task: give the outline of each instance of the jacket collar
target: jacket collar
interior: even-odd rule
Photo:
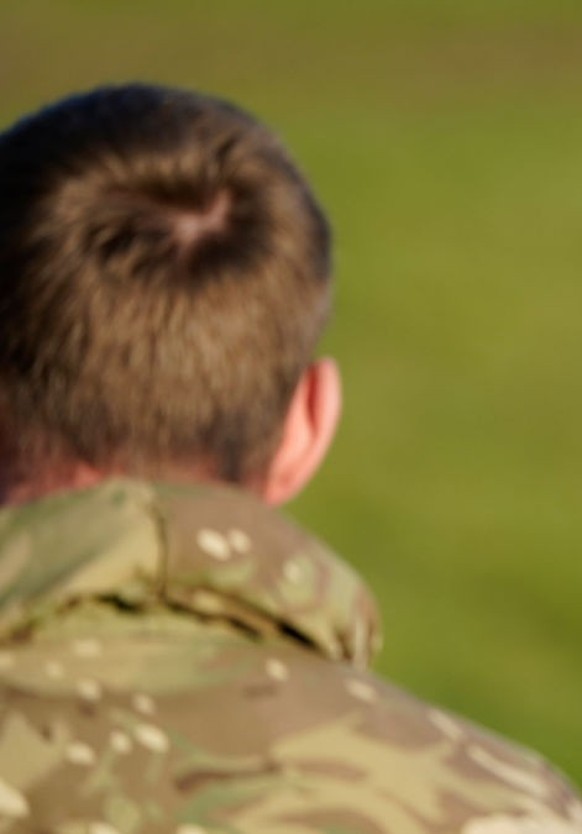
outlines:
[[[64,607],[86,598],[108,598],[141,612],[164,605],[199,617],[227,621],[261,636],[290,635],[333,659],[343,659],[364,668],[380,642],[376,604],[361,579],[323,544],[246,493],[231,488],[200,486],[188,488],[117,479],[87,490],[62,494],[17,508],[0,511],[0,638],[33,629]]]

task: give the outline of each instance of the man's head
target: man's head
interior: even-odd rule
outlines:
[[[79,473],[209,477],[250,484],[276,503],[301,488],[325,452],[339,412],[339,382],[332,363],[310,361],[328,312],[330,274],[329,227],[308,186],[276,139],[248,115],[223,101],[188,92],[141,85],[101,89],[65,100],[20,122],[0,136],[0,420],[3,467],[14,478],[71,486],[83,480]]]

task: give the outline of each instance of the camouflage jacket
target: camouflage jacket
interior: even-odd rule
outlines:
[[[95,489],[62,495],[0,513],[0,832],[35,834],[219,834],[571,834],[582,831],[582,807],[569,787],[540,760],[371,676],[365,669],[378,636],[374,602],[357,576],[325,547],[248,496],[227,489],[162,487],[129,481],[113,481]]]

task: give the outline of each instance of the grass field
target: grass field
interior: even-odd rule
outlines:
[[[542,750],[582,785],[582,513],[582,244],[582,4],[551,1],[364,0],[357,6],[336,0],[212,4],[182,0],[134,3],[97,0],[4,0],[0,8],[0,115],[5,123],[25,109],[67,91],[105,81],[145,78],[198,87],[240,100],[281,131],[312,178],[332,216],[337,233],[337,313],[323,349],[338,355],[345,375],[346,412],[338,443],[317,481],[290,511],[314,528],[366,574],[382,604],[387,638],[378,668],[403,685]]]

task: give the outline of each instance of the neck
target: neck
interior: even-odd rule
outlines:
[[[170,481],[177,484],[221,483],[221,479],[208,466],[176,467],[163,468],[150,472],[127,471],[122,467],[113,467],[101,470],[81,462],[76,462],[57,469],[37,469],[33,472],[8,466],[0,467],[0,506],[17,505],[35,501],[56,493],[90,488],[108,479],[117,477],[142,478],[160,481]],[[264,499],[263,478],[249,478],[245,483],[240,485],[244,490]]]
[[[30,502],[55,493],[73,490],[85,489],[95,485],[106,479],[110,473],[101,472],[89,466],[83,464],[79,464],[58,472],[39,472],[33,476],[5,470],[0,478],[0,505],[16,505]]]

